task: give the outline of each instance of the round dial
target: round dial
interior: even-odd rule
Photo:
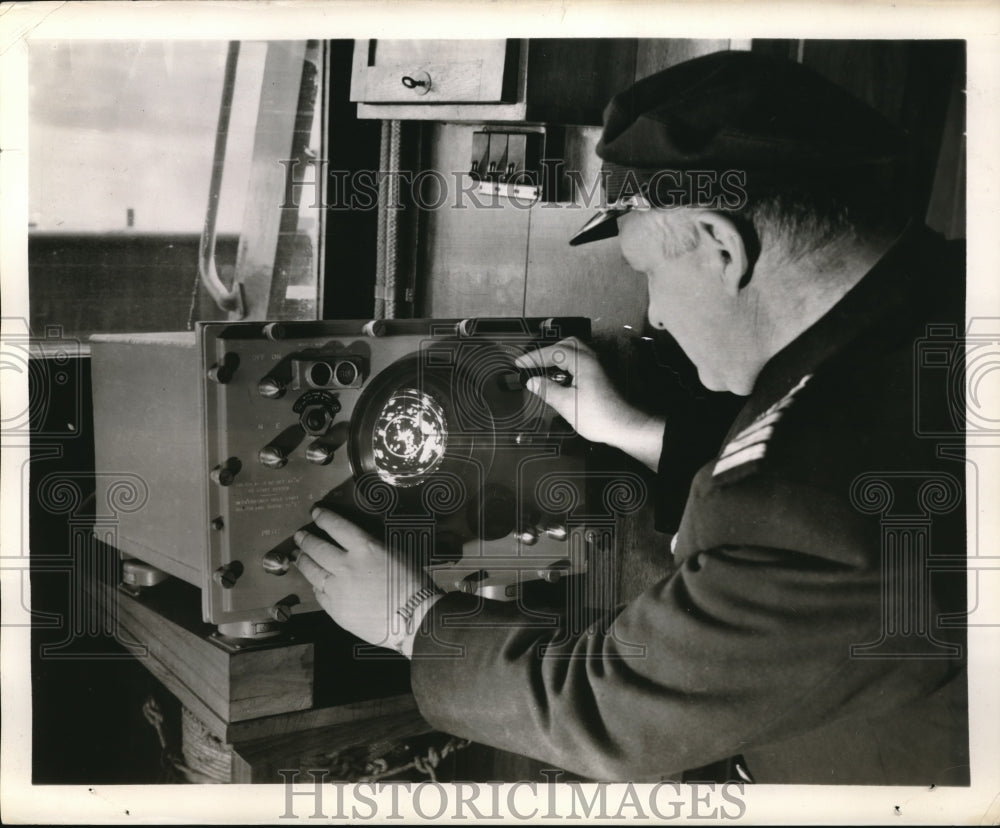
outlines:
[[[448,436],[448,423],[442,405],[430,395],[414,388],[403,388],[392,393],[376,418],[372,432],[372,447],[375,469],[381,478],[392,485],[404,487],[417,485],[441,464],[446,452]]]

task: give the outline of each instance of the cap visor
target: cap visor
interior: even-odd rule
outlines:
[[[628,212],[630,208],[611,208],[600,211],[587,222],[569,241],[570,246],[575,246],[616,236],[618,232],[617,219]]]

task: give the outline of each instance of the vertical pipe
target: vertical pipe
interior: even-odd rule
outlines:
[[[391,127],[391,122],[384,119],[381,123],[380,152],[377,212],[376,269],[374,292],[374,308],[373,317],[377,319],[385,318],[386,230],[387,202],[388,203],[386,174],[389,164],[389,150]]]
[[[386,217],[384,306],[386,319],[393,319],[397,317],[397,297],[400,263],[399,226],[401,208],[399,178],[401,147],[401,122],[393,119],[390,124],[388,163]]]

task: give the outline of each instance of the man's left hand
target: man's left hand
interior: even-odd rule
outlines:
[[[410,624],[406,623],[408,613],[403,609],[411,598],[430,585],[429,578],[416,562],[404,560],[387,550],[383,543],[343,517],[329,510],[318,507],[311,512],[316,525],[336,542],[332,543],[304,530],[295,533],[295,541],[301,552],[296,561],[298,568],[312,585],[318,602],[338,625],[371,644],[398,650],[409,657],[416,624],[429,607],[421,606]]]

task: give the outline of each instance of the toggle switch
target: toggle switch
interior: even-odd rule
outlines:
[[[495,180],[505,173],[507,163],[508,135],[505,133],[489,133],[489,152],[486,173],[484,177]]]
[[[506,167],[505,174],[500,180],[504,181],[513,179],[516,183],[526,185],[534,185],[538,183],[538,172],[540,165],[540,148],[542,135],[535,133],[512,133],[508,135]]]
[[[469,174],[475,180],[480,180],[484,179],[489,163],[489,133],[483,132],[475,132],[473,135],[472,156]]]

